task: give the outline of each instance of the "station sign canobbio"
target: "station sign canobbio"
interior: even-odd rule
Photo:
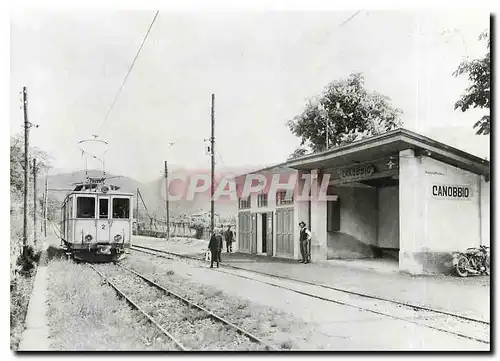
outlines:
[[[365,164],[363,165],[357,165],[344,168],[339,170],[339,177],[342,182],[346,182],[358,180],[366,178],[371,176],[375,172],[375,168],[373,164]]]
[[[472,190],[470,186],[466,185],[461,185],[439,184],[432,184],[430,189],[432,197],[436,199],[443,199],[466,200],[470,200],[472,196]]]

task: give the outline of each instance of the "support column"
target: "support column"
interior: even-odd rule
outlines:
[[[302,221],[307,224],[308,229],[311,229],[311,225],[308,217],[309,201],[311,186],[311,178],[309,174],[301,172],[297,172],[297,185],[295,189],[294,200],[294,222],[293,226],[294,232],[294,259],[301,259],[300,246],[300,230],[298,224]]]
[[[422,199],[420,198],[421,178],[418,160],[415,156],[414,150],[408,149],[399,152],[399,219],[400,223],[399,248],[399,269],[410,274],[423,274],[423,267],[415,258],[415,254],[418,250],[419,239],[425,236],[422,230],[424,225],[421,212]]]
[[[318,170],[311,170],[311,224],[309,226],[312,233],[311,252],[311,262],[326,261],[327,259],[327,202],[319,197],[320,193],[321,177],[318,176]]]

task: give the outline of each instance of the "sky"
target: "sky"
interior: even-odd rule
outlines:
[[[389,96],[394,106],[403,110],[404,127],[482,157],[489,156],[489,137],[475,135],[472,126],[485,111],[454,111],[454,104],[468,85],[466,77],[455,78],[452,74],[463,59],[482,57],[486,52],[486,44],[478,40],[479,33],[489,28],[489,13],[484,11],[447,11],[362,11],[340,27],[356,11],[302,12],[182,12],[160,11],[147,40],[109,116],[105,118],[156,11],[16,11],[11,16],[11,86],[11,135],[22,131],[23,116],[18,93],[27,85],[29,97],[28,110],[29,120],[40,126],[30,132],[31,143],[51,154],[53,167],[59,170],[79,170],[85,166],[76,142],[96,134],[110,144],[105,158],[107,172],[128,176],[146,182],[162,176],[163,161],[189,168],[209,168],[210,159],[205,150],[210,133],[211,93],[215,94],[216,167],[223,171],[237,166],[274,164],[284,161],[301,142],[287,129],[286,122],[301,112],[308,98],[318,95],[329,82],[360,72],[364,74],[366,88]]]

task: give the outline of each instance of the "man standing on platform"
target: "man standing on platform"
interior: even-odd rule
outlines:
[[[210,268],[213,268],[214,259],[215,260],[217,264],[217,268],[219,268],[219,265],[221,252],[223,245],[223,238],[218,229],[214,229],[214,231],[210,239],[209,245],[208,247],[211,252],[211,264]]]
[[[311,262],[311,233],[307,228],[305,222],[303,222],[303,221],[299,223],[300,231],[300,249],[302,258],[303,259],[298,262],[306,264]]]
[[[225,237],[226,243],[227,253],[232,253],[233,231],[232,233],[231,227],[229,224],[228,227],[225,233]]]

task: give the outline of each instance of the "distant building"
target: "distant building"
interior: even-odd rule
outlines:
[[[192,216],[191,217],[192,222],[193,221],[210,224],[211,220],[211,213],[209,212],[201,211],[190,215]],[[220,215],[216,212],[214,212],[214,221],[217,225],[219,223]]]
[[[271,197],[268,189],[239,200],[237,227],[237,249],[242,252],[294,259],[299,259],[299,222],[304,221],[312,232],[312,262],[338,258],[384,257],[397,259],[400,270],[415,274],[446,271],[451,267],[450,253],[474,246],[490,244],[490,165],[488,161],[405,129],[399,129],[342,146],[290,160],[283,164],[240,176],[235,180],[239,189],[250,174],[260,174],[266,177],[278,173],[298,176],[298,181],[292,193],[279,190]],[[330,176],[326,193],[336,199],[327,201],[315,198],[326,174]],[[311,190],[312,200],[298,200],[296,195],[303,194],[304,187]],[[303,174],[309,174],[308,179],[302,179]]]

